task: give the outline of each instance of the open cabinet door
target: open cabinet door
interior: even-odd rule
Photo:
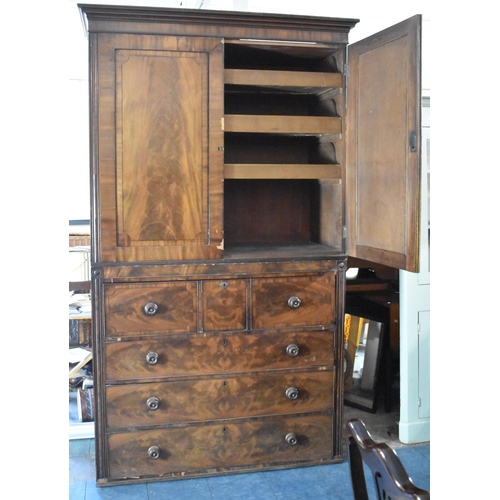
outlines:
[[[347,203],[347,252],[349,256],[413,272],[418,272],[418,260],[420,192],[421,80],[421,16],[417,15],[355,44],[349,45],[349,63],[347,105],[346,197]]]

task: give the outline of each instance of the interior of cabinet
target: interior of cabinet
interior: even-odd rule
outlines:
[[[230,41],[225,44],[224,107],[224,220],[225,246],[229,251],[241,247],[282,251],[286,248],[308,252],[339,253],[343,251],[343,199],[342,166],[344,154],[342,112],[344,108],[343,75],[339,70],[343,65],[343,51],[341,47],[317,44],[240,41]]]

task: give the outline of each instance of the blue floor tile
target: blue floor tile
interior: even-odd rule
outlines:
[[[265,475],[259,471],[255,473],[239,474],[209,478],[208,483],[213,500],[223,500],[227,499],[236,500],[276,500],[276,497]]]
[[[422,445],[415,447],[415,450],[419,453],[425,458],[430,461],[430,444],[426,444],[428,445]]]
[[[412,478],[416,474],[428,473],[430,466],[429,459],[424,456],[417,448],[408,448],[395,450],[399,458],[408,474]]]
[[[71,500],[211,500],[353,500],[347,457],[342,463],[299,468],[202,478],[198,478],[134,485],[113,486],[97,488],[95,481],[95,464],[94,439],[70,441],[70,475],[69,496]],[[430,444],[404,447],[395,450],[413,482],[421,488],[430,490]],[[366,476],[368,492],[374,493],[374,486],[371,472],[367,471]]]
[[[87,484],[85,500],[148,500],[148,493],[146,484],[102,487],[97,488],[95,483],[88,482]]]
[[[277,500],[319,500],[323,498],[333,500],[343,500],[338,494],[334,486],[327,480],[318,466],[269,472],[264,473],[275,495]]]
[[[69,500],[85,500],[86,488],[86,482],[71,482],[69,485]]]
[[[80,456],[94,455],[94,439],[79,439],[75,440],[69,440],[69,457]]]
[[[95,461],[94,457],[88,456],[75,456],[69,458],[69,462],[70,482],[95,481],[96,476],[95,465]]]
[[[202,478],[200,479],[190,479],[151,483],[147,484],[147,489],[149,496],[149,500],[158,499],[181,500],[212,500],[212,496],[208,484],[207,479]]]
[[[335,494],[339,495],[346,498],[352,498],[352,492],[349,468],[347,461],[338,464],[334,464],[319,466],[322,473],[328,481],[334,488]]]

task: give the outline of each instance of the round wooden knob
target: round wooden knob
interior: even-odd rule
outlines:
[[[286,352],[289,356],[294,357],[298,355],[299,353],[299,347],[295,344],[291,343],[293,344],[289,344],[286,348]]]
[[[151,396],[153,397],[148,398],[146,403],[149,410],[154,411],[158,409],[160,402],[159,398],[155,396]]]
[[[144,307],[143,309],[145,314],[148,316],[154,316],[157,312],[159,307],[158,304],[157,304],[153,302],[148,302]]]
[[[290,400],[295,400],[298,398],[299,394],[299,392],[297,388],[293,387],[290,387],[286,389],[285,393],[286,397]]]
[[[149,365],[154,365],[158,363],[159,357],[158,353],[153,351],[154,352],[149,352],[146,356],[146,360]]]
[[[295,433],[290,432],[285,436],[285,440],[288,444],[292,446],[296,445],[298,441],[297,437]]]
[[[160,447],[159,447],[155,445],[153,446],[151,446],[148,450],[148,454],[151,459],[156,460],[160,457],[161,451]]]
[[[295,309],[299,308],[301,304],[301,300],[299,297],[295,296],[291,296],[288,300],[288,304],[290,308]]]

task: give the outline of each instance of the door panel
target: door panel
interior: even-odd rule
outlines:
[[[179,244],[182,240],[187,244],[203,243],[207,233],[207,217],[203,210],[207,205],[207,198],[203,151],[207,147],[200,147],[199,138],[205,141],[202,131],[206,125],[203,114],[203,90],[206,86],[204,69],[208,61],[207,53],[196,53],[180,51],[117,50],[117,138],[121,139],[117,161],[118,204],[119,226],[118,239],[123,246],[162,241],[166,244]]]
[[[420,148],[421,70],[421,15],[410,19],[350,46],[349,51],[347,150],[346,194],[347,198],[348,252],[350,256],[413,272],[418,271],[418,237],[420,202]]]
[[[96,250],[98,262],[210,258],[220,257],[222,236],[222,153],[216,151],[222,143],[220,120],[222,116],[222,44],[214,39],[132,35],[101,35],[98,41],[99,89],[96,98],[99,116],[98,148],[94,168],[98,172],[100,193],[94,215],[99,220],[96,226],[100,232],[100,248]]]

